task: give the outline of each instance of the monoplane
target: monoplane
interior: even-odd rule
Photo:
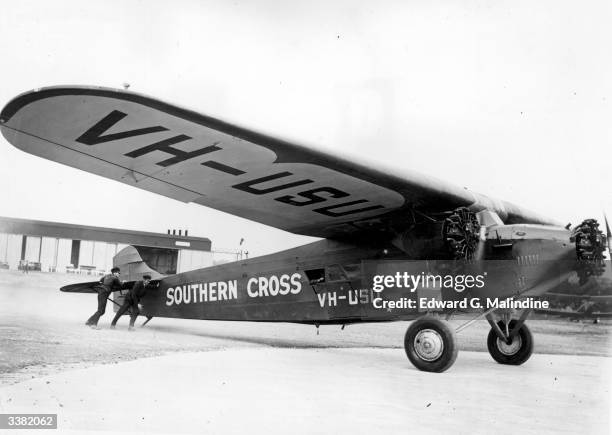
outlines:
[[[145,316],[263,322],[290,322],[321,325],[413,319],[403,340],[408,359],[420,370],[443,372],[453,364],[457,355],[456,332],[445,319],[464,310],[474,316],[457,331],[484,316],[491,324],[487,348],[498,363],[522,365],[532,354],[533,338],[525,322],[530,309],[523,310],[517,318],[512,311],[487,307],[488,299],[510,299],[518,301],[544,294],[578,273],[584,280],[605,270],[604,253],[607,239],[594,220],[587,220],[572,229],[521,207],[409,171],[389,171],[268,135],[129,91],[94,87],[60,86],[34,90],[14,98],[1,111],[0,124],[4,137],[17,148],[35,155],[181,201],[195,203],[293,233],[321,238],[313,243],[269,255],[167,276],[158,272],[135,246],[117,256],[116,265],[130,271],[132,281],[145,272],[152,273],[158,285],[142,301]],[[469,301],[470,305],[464,309],[459,304],[443,306],[434,302]],[[384,143],[371,144],[383,152]]]

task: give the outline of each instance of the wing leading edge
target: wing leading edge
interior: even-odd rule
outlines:
[[[322,237],[340,237],[374,229],[383,230],[391,221],[404,220],[409,212],[436,213],[464,206],[477,210],[486,208],[497,212],[504,221],[549,224],[553,222],[506,202],[496,200],[417,174],[396,175],[250,130],[134,93],[103,88],[83,87],[51,87],[22,94],[7,104],[0,114],[0,126],[5,139],[23,151],[185,202],[193,202],[294,233]]]

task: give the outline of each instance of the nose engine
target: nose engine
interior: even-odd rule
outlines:
[[[607,245],[607,240],[603,233],[599,228],[599,223],[594,219],[587,219],[574,229],[573,236],[576,248],[576,253],[579,260],[589,261],[603,260],[603,254]]]

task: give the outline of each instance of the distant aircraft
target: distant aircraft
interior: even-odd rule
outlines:
[[[532,354],[533,340],[525,321],[531,309],[526,309],[515,319],[512,310],[489,305],[489,301],[510,298],[520,302],[555,288],[573,274],[584,276],[601,274],[606,238],[591,219],[572,230],[515,205],[408,171],[397,173],[322,152],[124,90],[74,86],[45,88],[22,94],[6,104],[0,115],[0,126],[7,141],[23,151],[175,199],[199,204],[294,233],[323,238],[316,242],[274,254],[168,276],[155,274],[159,286],[141,301],[147,317],[163,317],[266,322],[291,322],[318,325],[417,319],[408,328],[403,343],[410,362],[423,371],[442,372],[452,365],[457,357],[456,331],[436,314],[475,313],[457,332],[483,316],[489,321],[488,350],[497,363],[520,365]],[[140,273],[151,270],[135,247],[118,256],[115,264]],[[91,283],[63,288],[90,291]],[[372,143],[373,148],[384,153],[385,143]],[[470,306],[463,308],[459,302],[470,300]]]

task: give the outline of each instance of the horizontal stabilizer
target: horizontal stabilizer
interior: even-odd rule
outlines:
[[[95,287],[100,286],[100,281],[94,281],[92,282],[86,282],[67,285],[60,288],[61,292],[80,293],[98,293]],[[123,286],[123,290],[131,289],[135,282],[136,281],[127,281]],[[150,285],[155,287],[159,282],[159,280],[151,280]]]
[[[60,290],[64,292],[79,293],[97,293],[95,287],[100,285],[99,281],[94,281],[92,282],[88,282],[72,284],[61,287]]]

